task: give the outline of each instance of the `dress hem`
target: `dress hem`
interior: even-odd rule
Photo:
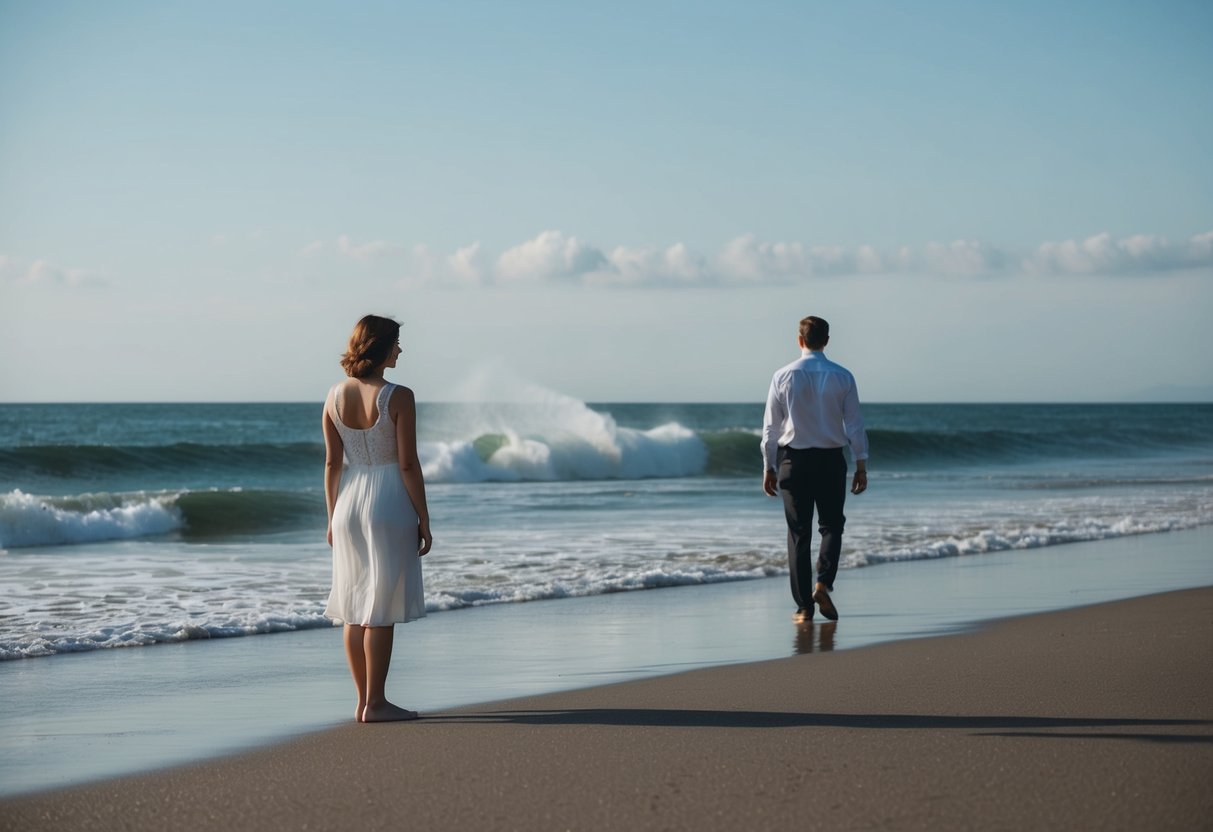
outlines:
[[[405,624],[420,620],[428,616],[424,614],[408,618],[396,619],[383,623],[364,623],[356,624],[342,617],[329,614],[327,612],[322,615],[335,623],[346,624],[365,627],[379,627],[392,626],[396,624]]]

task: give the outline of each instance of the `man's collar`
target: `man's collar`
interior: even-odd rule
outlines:
[[[802,348],[802,358],[818,357],[825,358],[824,350],[813,350],[806,348]]]

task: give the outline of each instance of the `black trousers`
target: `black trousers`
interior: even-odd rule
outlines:
[[[800,609],[812,610],[813,578],[811,540],[814,508],[817,512],[821,539],[817,557],[817,581],[832,590],[839,562],[845,518],[843,513],[846,491],[847,463],[842,448],[822,449],[818,448],[800,449],[781,447],[778,452],[777,480],[783,501],[788,529],[788,556],[792,594]]]

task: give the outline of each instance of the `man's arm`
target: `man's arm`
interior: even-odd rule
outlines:
[[[844,429],[856,463],[856,470],[853,478],[851,490],[852,494],[860,494],[867,489],[867,478],[866,463],[868,456],[868,443],[859,402],[857,387],[852,376],[848,390],[844,397],[843,408]]]
[[[763,490],[770,496],[776,496],[777,492],[776,470],[777,462],[778,440],[786,418],[786,410],[778,392],[774,377],[769,389],[765,411],[761,447],[764,463]]]

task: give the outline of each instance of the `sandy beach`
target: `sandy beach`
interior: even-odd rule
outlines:
[[[1213,698],[1213,588],[1187,590],[1001,621],[975,632],[724,667],[433,713],[414,723],[374,726],[350,724],[235,757],[0,802],[0,829],[385,829],[402,827],[478,829],[948,829],[1206,829],[1213,818]],[[815,638],[820,642],[830,626],[818,623]]]

